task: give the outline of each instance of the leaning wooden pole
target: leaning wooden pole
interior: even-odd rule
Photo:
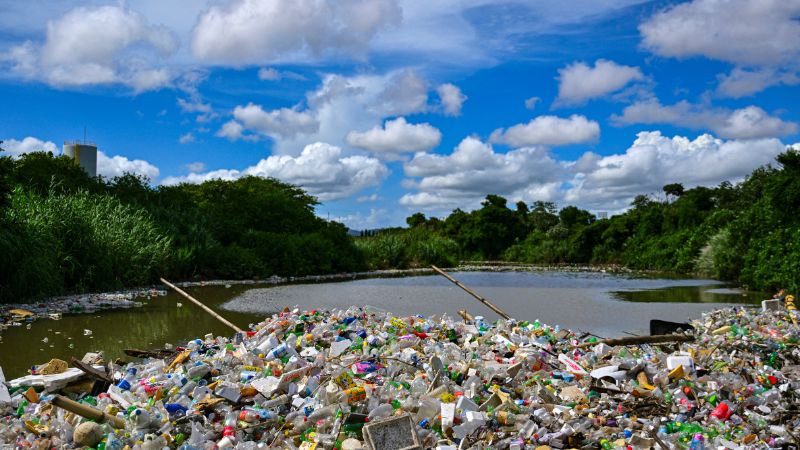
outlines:
[[[233,329],[240,333],[244,331],[238,327],[199,301],[194,298],[184,291],[168,281],[164,278],[160,278],[161,282],[181,295],[187,299],[193,302],[219,321]]]
[[[100,410],[84,404],[76,402],[68,398],[61,395],[55,395],[51,401],[53,405],[71,412],[86,418],[94,420],[101,423],[108,423],[114,427],[120,429],[125,428],[125,422],[122,418],[108,414]]]
[[[512,317],[487,300],[445,272],[434,265],[432,265],[433,270],[440,274],[475,298],[504,319],[508,320]]]

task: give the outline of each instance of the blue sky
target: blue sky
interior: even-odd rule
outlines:
[[[696,0],[685,2],[625,0],[531,1],[449,0],[329,0],[79,1],[11,0],[0,3],[0,138],[11,157],[39,149],[59,151],[62,141],[83,137],[84,126],[101,151],[98,172],[108,177],[130,171],[146,175],[157,185],[248,175],[269,176],[303,186],[322,201],[316,212],[358,229],[402,224],[413,211],[442,216],[456,208],[473,209],[490,193],[528,202],[543,200],[613,213],[624,210],[636,194],[658,194],[663,184],[711,185],[738,180],[800,140],[800,38],[800,0]]]

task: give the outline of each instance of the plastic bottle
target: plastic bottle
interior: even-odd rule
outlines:
[[[699,433],[695,433],[691,441],[689,447],[690,450],[704,450],[704,439],[703,434]]]
[[[137,369],[133,368],[129,368],[126,372],[125,376],[118,382],[116,386],[123,390],[130,390],[136,378]]]
[[[393,406],[389,403],[383,403],[369,412],[368,417],[371,422],[372,421],[377,420],[391,416],[393,414],[394,410]]]

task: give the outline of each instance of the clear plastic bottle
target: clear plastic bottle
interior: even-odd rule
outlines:
[[[118,387],[123,390],[130,390],[136,380],[136,376],[137,372],[136,368],[130,367],[126,372],[124,376],[116,385]]]

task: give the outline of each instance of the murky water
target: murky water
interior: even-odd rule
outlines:
[[[712,280],[648,278],[638,278],[597,273],[528,272],[465,272],[452,275],[518,319],[534,320],[595,333],[604,336],[617,336],[624,332],[646,334],[651,318],[680,321],[699,316],[701,312],[732,303],[758,303],[766,296],[762,293],[744,293]],[[162,347],[166,343],[179,343],[209,333],[229,335],[231,330],[174,292],[166,296],[147,301],[142,308],[110,311],[94,314],[64,316],[60,321],[44,319],[33,323],[30,329],[15,326],[3,332],[0,344],[0,364],[8,378],[23,375],[29,366],[45,362],[54,357],[68,360],[70,356],[80,357],[87,352],[102,350],[110,358],[124,357],[122,350],[128,348],[149,349]],[[473,314],[495,319],[495,314],[439,275],[403,278],[369,279],[334,283],[264,287],[243,286],[187,288],[188,292],[242,328],[285,306],[299,305],[304,308],[345,308],[351,305],[368,305],[402,314],[456,314],[457,310],[465,308]],[[91,335],[83,335],[86,329],[91,330]]]

